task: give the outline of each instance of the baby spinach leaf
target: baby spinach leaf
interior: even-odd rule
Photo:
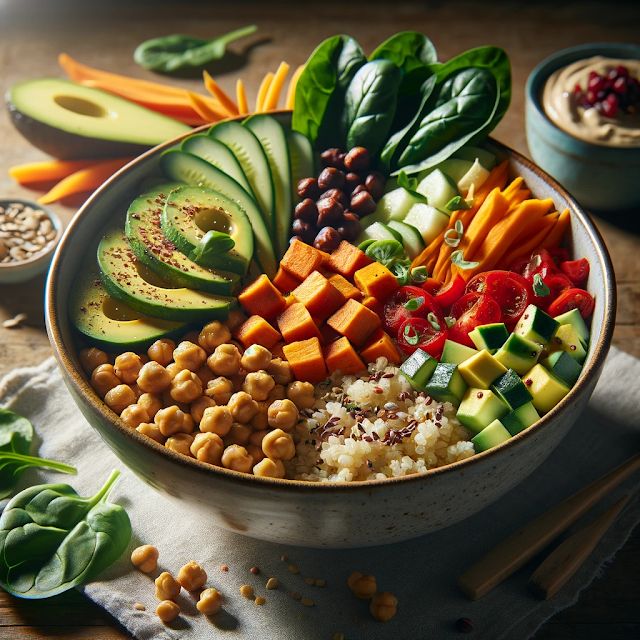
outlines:
[[[369,57],[369,60],[384,59],[392,62],[406,74],[437,62],[437,55],[435,47],[429,38],[424,34],[413,31],[403,31],[395,34],[378,46]]]
[[[346,140],[346,148],[365,146],[372,156],[376,156],[382,147],[387,137],[395,114],[397,93],[402,76],[400,70],[392,63],[386,60],[374,60],[363,65],[355,74],[346,92],[344,103],[343,120],[344,139]]]
[[[197,264],[211,264],[211,259],[223,253],[227,253],[234,248],[235,242],[231,236],[227,233],[214,230],[209,230],[204,235],[193,251],[191,257]]]
[[[131,537],[131,524],[126,511],[119,505],[106,502],[107,496],[120,473],[114,470],[100,491],[92,497],[82,498],[67,484],[48,484],[31,487],[17,494],[7,505],[0,518],[0,586],[15,596],[32,599],[47,598],[89,581],[113,563],[127,547]]]

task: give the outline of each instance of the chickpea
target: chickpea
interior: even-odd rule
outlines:
[[[202,383],[196,374],[189,370],[184,369],[174,377],[171,383],[170,394],[174,401],[187,404],[199,398],[202,394]]]
[[[217,347],[213,353],[207,358],[207,365],[217,376],[230,376],[239,373],[241,357],[238,349],[235,345],[229,344],[222,344]]]
[[[152,439],[160,444],[164,444],[165,438],[160,431],[157,425],[153,423],[142,423],[135,428],[140,433]]]
[[[168,372],[172,379],[181,371],[184,369],[174,362],[172,362],[165,367],[167,372]]]
[[[269,407],[268,412],[268,422],[271,427],[281,429],[288,432],[294,427],[298,420],[299,414],[296,406],[291,400],[286,399],[274,401]]]
[[[255,465],[261,461],[266,457],[264,453],[260,447],[249,443],[245,447],[250,456],[252,457],[254,465],[255,470]]]
[[[380,593],[376,593],[372,598],[370,604],[370,611],[372,616],[377,620],[381,622],[387,622],[395,616],[397,612],[398,598],[389,592],[382,592]]]
[[[216,402],[217,405],[226,405],[231,397],[233,390],[233,385],[231,381],[224,377],[218,377],[207,383],[205,394]]]
[[[314,388],[312,384],[308,382],[294,381],[287,386],[287,397],[300,409],[307,409],[312,408],[315,403]]]
[[[247,473],[252,469],[253,464],[253,460],[245,448],[239,445],[233,444],[227,447],[226,447],[223,453],[221,462],[225,468]]]
[[[285,478],[285,468],[283,462],[280,460],[274,460],[266,457],[253,467],[253,474],[260,477]]]
[[[251,427],[237,423],[233,423],[231,428],[225,439],[225,444],[228,445],[236,444],[241,445],[246,445],[249,441],[252,431]]]
[[[205,408],[199,426],[201,432],[210,432],[222,437],[226,436],[229,432],[233,423],[233,417],[230,410],[227,406],[215,406]]]
[[[199,369],[195,372],[201,381],[203,386],[205,389],[208,383],[216,377],[211,370],[205,365]]]
[[[252,419],[251,418],[250,424],[253,429],[259,430],[263,430],[267,429],[268,425],[268,409],[269,405],[268,400],[264,402],[257,402],[258,407],[258,411]]]
[[[375,576],[370,575],[366,575],[356,571],[351,574],[347,580],[347,585],[357,598],[362,599],[368,599],[374,596],[377,590],[377,584]]]
[[[154,581],[155,587],[155,597],[159,600],[173,600],[178,597],[181,589],[181,586],[170,573],[165,571],[160,574]]]
[[[150,361],[142,366],[137,377],[137,384],[143,392],[154,393],[160,393],[171,384],[172,377],[165,367],[154,361]]]
[[[193,420],[190,415],[185,413],[177,405],[172,405],[157,412],[154,418],[154,422],[158,427],[162,435],[166,437],[179,433],[192,433],[194,425]]]
[[[137,404],[141,407],[146,410],[148,414],[151,420],[156,414],[163,406],[160,397],[154,394],[148,393],[144,393],[137,399]]]
[[[98,394],[103,398],[105,397],[106,393],[117,386],[121,383],[120,379],[115,375],[114,368],[111,364],[102,364],[95,368],[91,376],[91,384]]]
[[[164,338],[155,341],[147,350],[147,354],[150,359],[166,367],[173,359],[173,353],[176,345],[174,341],[170,339]]]
[[[183,369],[187,369],[191,371],[195,371],[204,365],[206,358],[206,353],[200,346],[189,341],[180,342],[173,353],[173,360]]]
[[[286,385],[290,383],[293,379],[290,366],[288,362],[280,358],[273,358],[265,370],[273,377],[276,384]]]
[[[204,569],[199,564],[194,561],[189,561],[188,563],[181,567],[178,573],[177,580],[180,585],[188,591],[192,592],[202,587],[207,582],[207,575]]]
[[[222,604],[222,596],[218,590],[214,588],[207,588],[202,591],[198,601],[196,604],[196,608],[202,613],[206,615],[214,615],[220,611]]]
[[[180,609],[179,605],[174,602],[170,600],[163,600],[157,605],[156,610],[156,614],[161,621],[166,624],[171,622],[178,617],[180,613]]]
[[[228,342],[231,338],[231,334],[227,326],[218,321],[213,321],[203,327],[198,337],[198,343],[209,355],[220,345]]]
[[[137,428],[142,423],[148,423],[150,419],[148,412],[144,408],[137,404],[131,404],[122,411],[120,415],[121,419],[131,428]]]
[[[157,563],[159,555],[158,549],[154,546],[150,545],[142,545],[133,550],[131,557],[132,564],[140,571],[144,573],[153,573],[157,568]]]
[[[87,374],[91,374],[98,366],[109,363],[108,355],[103,351],[94,347],[90,348],[82,349],[79,354],[79,359],[82,367]]]
[[[126,352],[115,357],[114,371],[117,376],[124,382],[128,384],[136,382],[140,370],[142,366],[142,362],[140,356],[132,352]]]
[[[241,367],[248,372],[253,372],[265,369],[270,365],[272,358],[271,352],[263,346],[256,344],[248,346],[241,358]]]
[[[136,401],[143,395],[143,391],[140,388],[137,383],[134,383],[129,385],[134,393],[135,397],[136,397]]]
[[[270,393],[275,386],[275,383],[272,377],[263,370],[260,371],[248,373],[246,377],[242,388],[247,393],[256,401],[266,401]]]
[[[295,445],[291,435],[278,428],[266,434],[262,440],[262,449],[266,456],[273,459],[288,460],[292,459],[295,455]]]
[[[253,418],[258,411],[258,405],[247,392],[240,391],[232,395],[227,405],[235,421],[246,424]]]
[[[216,404],[214,400],[204,395],[202,395],[191,403],[190,408],[190,414],[196,424],[200,424],[205,409],[216,406]]]
[[[195,437],[190,447],[190,451],[193,456],[200,461],[215,465],[220,465],[222,454],[225,446],[221,437],[214,433],[206,432],[208,433],[198,433]]]
[[[192,457],[191,452],[191,447],[195,438],[191,434],[183,433],[178,433],[166,439],[164,446],[167,448],[177,453],[179,453],[188,457]]]
[[[104,399],[105,403],[116,413],[121,414],[124,409],[130,405],[136,403],[136,397],[134,392],[131,387],[125,384],[119,384],[107,392]]]
[[[271,391],[267,399],[268,404],[270,404],[276,400],[282,400],[286,399],[286,388],[280,384],[276,384]]]

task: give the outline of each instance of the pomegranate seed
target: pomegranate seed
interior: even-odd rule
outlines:
[[[589,72],[589,80],[591,80],[593,78],[599,77],[599,75],[595,70],[594,72],[593,70]]]
[[[612,69],[608,71],[607,76],[609,79],[614,80],[616,79],[618,75],[616,70],[614,69]]]
[[[627,67],[623,65],[618,65],[615,70],[618,76],[627,77],[629,76],[629,71]]]
[[[609,94],[606,99],[602,104],[602,112],[606,117],[610,118],[614,118],[618,111],[618,97],[614,94]]]
[[[596,92],[592,90],[588,90],[586,95],[588,103],[592,106],[597,102],[597,96]]]
[[[617,93],[623,95],[627,93],[628,89],[628,85],[626,79],[622,77],[618,77],[613,84],[613,90]]]
[[[590,79],[588,83],[588,89],[598,92],[605,88],[605,80],[601,76],[597,76]]]

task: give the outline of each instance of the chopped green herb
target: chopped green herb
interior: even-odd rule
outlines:
[[[543,280],[541,274],[535,274],[533,280],[533,290],[536,296],[540,297],[544,297],[550,295],[550,290]]]
[[[409,299],[408,301],[403,304],[404,308],[410,311],[414,311],[420,308],[424,303],[424,297],[420,296],[418,297]]]
[[[464,260],[464,256],[462,250],[456,250],[451,255],[451,262],[455,265],[464,270],[472,269],[478,266],[480,262],[468,261]]]
[[[420,338],[419,334],[412,325],[408,325],[404,327],[403,336],[407,344],[412,345],[412,346],[417,344]]]
[[[451,212],[459,210],[466,210],[470,208],[470,206],[466,200],[462,196],[458,195],[453,197],[445,206],[445,210],[446,209]]]
[[[388,267],[393,261],[402,256],[404,256],[404,247],[400,242],[394,239],[386,239],[384,240],[375,240],[373,243],[366,247],[365,254],[372,259]]]
[[[428,272],[425,266],[418,266],[420,267],[415,267],[411,269],[410,278],[415,283],[422,283],[426,281],[428,277]]]
[[[441,327],[436,316],[433,312],[430,312],[427,316],[427,320],[436,331],[440,331]]]
[[[445,322],[448,328],[450,328],[455,324],[456,320],[456,318],[452,316],[445,316]]]
[[[409,277],[410,273],[408,261],[397,260],[388,266],[389,270],[393,273],[397,281],[400,286],[406,285],[409,281]]]

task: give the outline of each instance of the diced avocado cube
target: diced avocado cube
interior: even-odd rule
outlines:
[[[508,406],[495,394],[490,390],[475,388],[469,388],[465,393],[456,415],[461,424],[462,424],[474,433],[478,433],[492,422],[506,414],[509,410]]]
[[[560,351],[564,351],[579,363],[583,362],[587,354],[586,349],[574,326],[569,324],[560,325],[549,346],[551,352]]]
[[[566,351],[557,351],[552,353],[546,358],[541,363],[554,375],[570,386],[573,386],[578,379],[583,367],[572,357]]]
[[[502,347],[495,353],[493,357],[507,368],[514,369],[517,373],[522,374],[530,369],[536,362],[542,350],[541,345],[513,332]]]
[[[469,336],[479,350],[485,349],[492,355],[505,343],[509,336],[509,333],[504,323],[494,323],[492,324],[482,325],[469,332]]]
[[[400,371],[409,381],[414,388],[422,390],[431,377],[438,363],[434,358],[421,349],[417,349],[400,367]]]
[[[506,368],[499,362],[486,350],[482,350],[466,360],[458,366],[460,372],[466,383],[470,386],[485,389],[489,389],[493,381],[501,375],[506,372]]]
[[[536,364],[532,369],[523,376],[523,380],[533,398],[532,402],[535,408],[542,414],[546,413],[552,409],[570,390],[566,384],[552,374],[540,364]]]
[[[444,346],[441,358],[441,362],[444,362],[458,365],[479,352],[478,351],[467,346],[451,340],[446,340]]]
[[[460,402],[467,387],[466,383],[458,370],[458,366],[454,364],[439,362],[431,378],[425,387],[425,391],[432,397],[441,402],[449,402],[457,406]]]
[[[525,310],[514,330],[514,333],[534,342],[544,345],[548,343],[558,328],[559,324],[556,320],[531,303]]]
[[[533,398],[519,376],[513,369],[509,369],[506,373],[499,377],[493,384],[491,388],[502,400],[508,404],[511,409],[515,409],[527,403],[530,403]]]
[[[490,449],[506,441],[511,438],[511,434],[509,432],[500,421],[496,419],[479,433],[472,438],[471,440],[477,453]]]
[[[501,418],[503,424],[512,435],[515,435],[526,428],[530,426],[540,419],[539,415],[532,403],[533,402],[529,402],[513,410]]]
[[[560,325],[564,325],[569,324],[573,326],[583,342],[588,343],[589,339],[589,331],[583,318],[578,309],[572,309],[563,314],[556,316],[555,319]]]

